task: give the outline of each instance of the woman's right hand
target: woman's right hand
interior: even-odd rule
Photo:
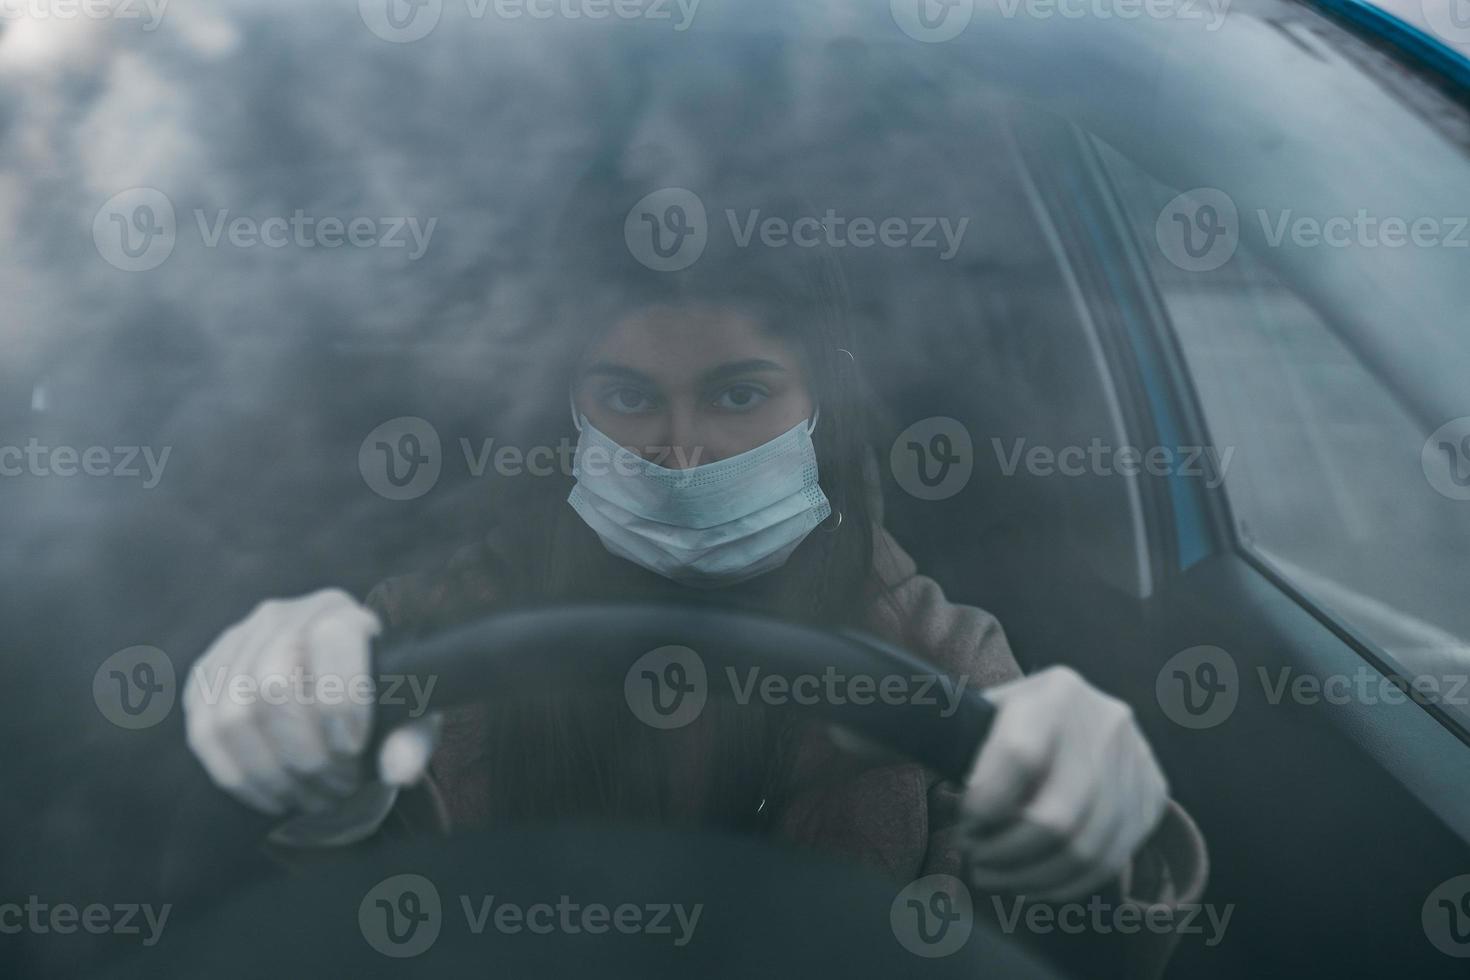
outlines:
[[[245,804],[273,816],[297,812],[320,815],[345,807],[366,788],[360,758],[369,743],[376,697],[371,667],[371,641],[382,629],[376,614],[339,589],[326,589],[296,599],[268,600],[220,635],[192,668],[183,699],[188,745],[217,785]],[[412,784],[425,773],[437,739],[438,717],[428,714],[393,731],[383,742],[375,766],[380,782],[391,789]]]

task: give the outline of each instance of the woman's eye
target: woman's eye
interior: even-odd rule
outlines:
[[[653,406],[653,400],[647,393],[635,388],[625,387],[611,390],[604,395],[602,400],[604,405],[611,410],[619,413],[630,414],[649,411]]]
[[[716,407],[729,411],[747,411],[755,407],[765,400],[768,396],[765,391],[757,386],[745,384],[731,386],[720,393],[715,400]]]

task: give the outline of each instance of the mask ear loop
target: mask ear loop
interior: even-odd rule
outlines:
[[[574,392],[569,388],[568,394],[569,406],[573,423],[576,430],[580,433],[583,431],[583,424],[576,407]]]
[[[821,411],[820,405],[816,405],[813,414],[806,430],[807,434],[811,435],[820,419]],[[834,511],[837,519],[836,524],[829,528],[825,527],[825,520],[820,528],[826,533],[832,533],[839,529],[843,521],[843,514],[841,510]]]
[[[835,511],[837,522],[830,528],[825,528],[825,523],[821,528],[824,533],[835,533],[842,525],[844,518],[843,513],[840,509]],[[809,435],[813,432],[820,417],[820,404],[815,410],[807,431]],[[846,355],[855,367],[856,358],[850,350],[843,348],[838,348],[839,352]]]

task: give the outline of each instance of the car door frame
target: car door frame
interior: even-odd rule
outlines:
[[[1144,518],[1155,561],[1155,593],[1148,599],[1149,647],[1137,658],[1090,664],[1098,681],[1129,699],[1169,772],[1176,796],[1197,811],[1216,857],[1216,895],[1244,904],[1234,958],[1185,953],[1190,975],[1226,975],[1242,959],[1299,969],[1413,968],[1419,976],[1454,975],[1461,965],[1429,944],[1421,918],[1422,905],[1435,886],[1470,865],[1470,780],[1456,779],[1450,765],[1470,749],[1470,738],[1437,707],[1414,703],[1269,703],[1245,678],[1262,670],[1326,677],[1369,668],[1385,673],[1388,661],[1364,637],[1326,613],[1238,536],[1225,489],[1175,475],[1143,478]],[[1138,446],[1214,446],[1197,393],[1138,236],[1090,136],[1061,120],[1029,125],[1024,137],[1052,220],[1064,229],[1061,260],[1076,270],[1098,326],[1112,337],[1106,346],[1116,388],[1131,405],[1125,417]],[[1227,649],[1239,669],[1239,706],[1215,727],[1189,731],[1169,720],[1157,696],[1161,667],[1175,653],[1201,644]],[[1376,858],[1346,866],[1329,858],[1356,842],[1385,841]],[[1375,948],[1352,942],[1322,952],[1345,928],[1355,937],[1376,936]]]

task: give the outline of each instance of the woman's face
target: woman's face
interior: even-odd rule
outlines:
[[[731,457],[766,443],[812,415],[813,401],[795,349],[762,329],[758,321],[730,310],[660,307],[642,311],[619,321],[589,350],[579,366],[573,388],[575,407],[599,430],[628,449],[663,466],[682,469]]]

